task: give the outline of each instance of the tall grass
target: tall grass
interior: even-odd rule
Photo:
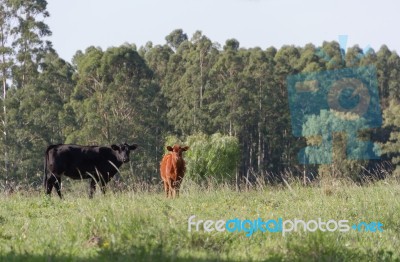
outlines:
[[[211,182],[202,186],[184,180],[180,198],[171,200],[165,198],[160,185],[153,187],[139,186],[130,190],[109,190],[105,196],[98,192],[93,199],[88,199],[86,183],[71,183],[63,188],[65,200],[60,200],[55,194],[50,198],[38,191],[21,191],[8,195],[4,193],[0,196],[0,261],[94,261],[214,261],[384,261],[400,260],[400,253],[398,249],[400,245],[400,183],[395,180],[384,180],[360,186],[349,181],[327,181],[304,187],[301,180],[285,179],[286,183],[273,187],[260,181],[252,184],[239,192],[227,184],[217,185]],[[188,231],[188,218],[194,214],[197,220],[238,218],[243,219],[275,219],[279,218],[308,220],[320,218],[325,220],[333,219],[337,220],[346,219],[351,222],[368,221],[379,221],[384,224],[384,232],[293,232],[283,236],[279,233],[268,233],[256,232],[250,237],[246,237],[244,232],[235,233],[221,232]]]

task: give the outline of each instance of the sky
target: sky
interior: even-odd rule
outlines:
[[[400,48],[400,0],[381,0],[377,1],[365,0],[220,0],[70,0],[47,0],[50,17],[45,20],[52,32],[50,40],[60,57],[70,62],[77,50],[84,50],[90,46],[100,47],[104,50],[110,47],[119,46],[125,43],[136,44],[138,48],[150,41],[155,45],[166,43],[165,37],[175,29],[183,29],[190,39],[198,29],[212,41],[224,45],[227,39],[236,38],[242,47],[248,48],[257,47],[264,49],[272,46],[279,48],[283,45],[303,46],[309,42],[319,47],[324,41],[339,41],[339,35],[347,36],[347,48],[356,44],[363,48],[370,47],[377,51],[384,44],[399,54]]]

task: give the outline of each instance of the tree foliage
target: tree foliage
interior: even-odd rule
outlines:
[[[324,124],[329,125],[329,117],[320,116],[309,120],[305,127],[311,133],[304,138],[293,137],[292,131],[286,78],[290,75],[370,65],[376,66],[379,91],[386,123],[383,129],[375,129],[372,137],[383,144],[383,152],[398,166],[398,103],[400,96],[400,59],[397,53],[384,46],[377,50],[369,50],[365,55],[358,45],[343,51],[337,42],[323,42],[320,47],[309,43],[303,47],[285,46],[278,48],[242,48],[237,39],[229,39],[221,46],[198,30],[190,37],[179,28],[166,36],[164,45],[154,45],[150,42],[138,49],[133,43],[104,49],[92,46],[77,51],[71,63],[66,62],[58,56],[47,39],[52,33],[44,21],[49,15],[46,10],[47,2],[43,0],[27,1],[2,0],[0,10],[0,76],[2,80],[4,94],[1,103],[4,109],[1,114],[3,136],[0,144],[3,173],[8,169],[15,180],[25,177],[29,182],[42,171],[43,154],[47,145],[55,143],[101,144],[108,145],[127,141],[137,143],[141,146],[133,155],[129,173],[148,182],[159,176],[158,168],[163,152],[163,146],[168,136],[181,137],[192,149],[187,152],[188,162],[188,176],[199,178],[214,176],[221,180],[234,175],[252,180],[252,175],[279,174],[289,170],[294,174],[302,174],[304,170],[297,157],[299,151],[309,143],[318,142],[310,131]],[[334,171],[331,165],[318,168],[321,173],[341,171],[341,176],[356,177],[363,170],[368,168],[368,163],[347,160],[343,149],[346,139],[342,134],[336,134],[332,139],[334,143]]]
[[[382,148],[382,153],[389,155],[393,163],[396,167],[395,172],[398,177],[400,174],[400,104],[395,100],[391,100],[388,107],[384,112],[384,127],[389,128],[392,130],[389,138],[387,142],[383,144],[381,144]]]
[[[373,151],[373,148],[368,148],[369,144],[364,142],[357,136],[356,131],[363,129],[366,124],[365,119],[361,118],[353,119],[353,116],[339,112],[322,110],[320,115],[314,115],[310,116],[303,126],[303,134],[306,138],[308,146],[304,151],[304,156],[311,163],[320,163],[318,171],[321,176],[325,176],[337,178],[343,178],[348,177],[354,180],[359,180],[363,171],[366,167],[368,163],[365,154],[369,150]]]

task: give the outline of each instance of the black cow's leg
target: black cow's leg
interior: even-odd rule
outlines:
[[[49,195],[50,195],[54,185],[58,194],[60,198],[62,198],[61,191],[61,185],[60,187],[61,182],[61,178],[57,178],[56,176],[52,174],[47,180],[46,187],[46,194]]]
[[[51,195],[51,192],[53,188],[55,180],[56,180],[54,176],[52,175],[51,174],[49,178],[45,178],[47,179],[46,186],[46,193],[47,195]]]
[[[106,186],[109,181],[110,181],[110,177],[109,174],[105,174],[107,175],[100,176],[100,184],[102,193],[105,195],[106,191]]]
[[[105,195],[106,191],[106,184],[107,182],[103,180],[101,180],[101,190],[104,195]]]
[[[55,181],[54,186],[56,190],[58,195],[59,195],[60,199],[62,199],[61,188],[61,177],[57,178],[55,176]]]
[[[93,198],[93,196],[96,190],[96,184],[97,184],[96,180],[92,178],[90,182],[89,197],[89,198]]]

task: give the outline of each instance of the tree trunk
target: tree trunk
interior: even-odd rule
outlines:
[[[4,163],[5,181],[6,189],[8,189],[9,185],[8,186],[9,175],[8,160],[7,133],[7,119],[6,100],[7,87],[6,78],[6,71],[4,68],[3,73],[3,118],[3,136],[4,142],[3,140],[4,156]],[[4,60],[5,58],[3,54],[3,56],[3,61],[6,61]]]

